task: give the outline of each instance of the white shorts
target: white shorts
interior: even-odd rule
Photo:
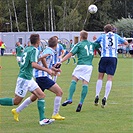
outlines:
[[[91,73],[92,75],[93,66],[83,65],[77,65],[72,74],[72,76],[74,76],[80,80],[84,80],[88,82],[90,81]]]
[[[21,97],[25,97],[27,93],[27,91],[33,92],[35,89],[39,88],[38,84],[35,82],[33,78],[30,80],[28,80],[18,77],[16,85],[15,94]]]
[[[20,62],[22,57],[17,56],[16,58],[18,62]]]

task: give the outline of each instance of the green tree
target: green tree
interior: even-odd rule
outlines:
[[[119,34],[125,37],[130,37],[131,30],[132,32],[133,30],[133,19],[129,18],[124,18],[120,19],[113,24],[117,27],[118,31],[118,35]]]

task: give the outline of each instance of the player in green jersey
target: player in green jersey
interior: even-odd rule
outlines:
[[[86,31],[82,30],[80,33],[80,42],[76,44],[68,54],[62,59],[61,63],[65,61],[72,56],[76,54],[78,59],[77,65],[72,74],[72,79],[69,90],[69,96],[67,100],[62,104],[62,106],[66,106],[67,104],[71,104],[72,102],[72,98],[74,93],[76,89],[76,85],[78,81],[78,80],[82,80],[82,89],[80,101],[76,110],[76,112],[80,112],[85,98],[87,94],[88,90],[88,84],[90,80],[91,74],[93,69],[92,62],[94,55],[94,50],[99,48],[101,44],[93,43],[87,40],[88,34]]]
[[[21,42],[17,42],[16,45],[16,56],[19,67],[20,67],[21,58],[24,50],[24,47],[19,43]]]
[[[74,46],[72,39],[70,41],[70,51]],[[75,65],[76,63],[75,55],[74,55],[70,57],[74,60],[73,61]],[[69,57],[66,64],[69,64],[70,63],[70,59]]]
[[[37,103],[40,119],[39,124],[42,125],[46,125],[51,123],[55,120],[53,119],[46,119],[45,115],[44,114],[45,101],[44,100],[45,95],[40,88],[36,82],[34,81],[33,76],[33,68],[34,68],[45,71],[51,75],[52,75],[52,71],[51,70],[41,66],[37,64],[38,58],[38,54],[39,52],[37,48],[38,48],[40,41],[40,39],[39,34],[33,34],[30,36],[31,46],[27,47],[24,51],[23,55],[22,56],[21,64],[20,65],[20,69],[16,85],[15,93],[15,97],[13,98],[0,98],[0,105],[6,106],[10,106],[17,105],[21,102],[26,95],[27,91],[29,91],[35,95],[38,99]],[[17,120],[17,116],[18,117],[15,109],[13,109],[12,112],[14,116],[14,119]]]

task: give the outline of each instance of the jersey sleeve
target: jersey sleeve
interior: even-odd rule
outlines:
[[[39,51],[40,50],[34,49],[33,49],[31,53],[31,62],[37,62],[38,61]]]
[[[101,47],[100,43],[93,43],[94,47],[94,49],[99,49]]]
[[[79,47],[78,48],[79,44],[75,44],[77,45],[74,45],[70,51],[74,56],[78,51]]]
[[[118,40],[118,44],[122,44],[126,42],[126,40],[125,40],[121,37],[118,35],[117,36]]]
[[[96,43],[100,43],[102,39],[103,35],[98,36],[100,37],[94,42]]]
[[[60,43],[59,46],[60,44],[60,49],[63,50],[65,49],[63,47]]]

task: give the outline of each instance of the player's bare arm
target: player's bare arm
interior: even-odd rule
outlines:
[[[72,56],[74,55],[70,52],[61,60],[61,64],[62,63]]]
[[[44,58],[41,60],[44,67],[47,68],[48,68],[46,61],[46,58]]]

